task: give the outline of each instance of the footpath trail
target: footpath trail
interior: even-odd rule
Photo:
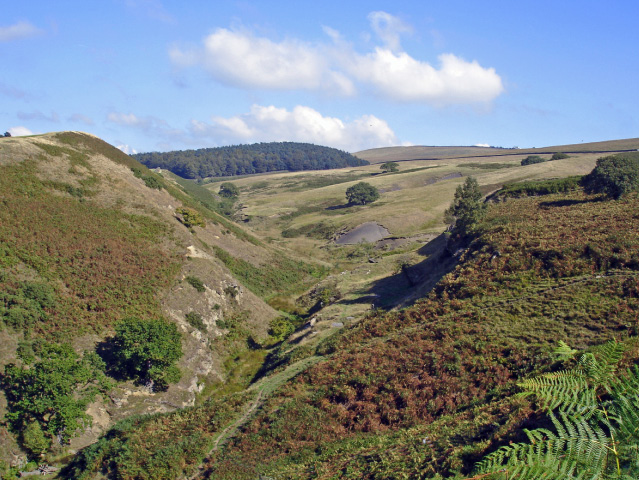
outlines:
[[[257,409],[263,404],[264,400],[274,392],[279,387],[295,376],[326,357],[312,356],[301,360],[290,365],[284,370],[261,380],[249,388],[249,390],[257,390],[257,394],[244,410],[243,414],[228,425],[219,433],[205,457],[195,469],[194,473],[189,477],[184,477],[188,480],[195,480],[201,477],[206,472],[205,468],[207,463],[211,461],[211,456],[229,440],[233,438],[244,424],[249,420]]]

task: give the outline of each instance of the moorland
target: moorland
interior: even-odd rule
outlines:
[[[589,470],[595,478],[634,473],[633,426],[634,373],[623,373],[639,360],[639,240],[638,193],[611,195],[589,187],[581,178],[595,169],[599,158],[617,155],[636,163],[637,139],[525,150],[472,147],[400,147],[355,153],[369,164],[331,169],[185,179],[163,168],[152,170],[96,137],[75,131],[0,140],[0,320],[0,366],[2,370],[0,472],[7,479],[46,463],[57,468],[48,478],[182,479],[327,478],[535,478],[531,457],[545,458],[550,478],[575,478]],[[462,184],[474,177],[486,212],[466,237],[454,239],[449,208]],[[361,181],[376,187],[380,199],[361,205],[347,202],[344,191]],[[354,243],[338,241],[366,223],[378,225],[382,239]],[[535,454],[524,457],[529,431],[542,427]],[[536,387],[548,372],[567,381]],[[553,435],[561,437],[554,448],[542,446]],[[397,162],[397,172],[380,169],[385,162]],[[504,447],[523,457],[507,457]],[[534,155],[544,161],[522,162]]]

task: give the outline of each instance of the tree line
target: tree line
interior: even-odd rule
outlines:
[[[166,169],[184,178],[198,178],[243,175],[285,170],[291,171],[310,170],[319,170],[367,165],[370,163],[338,149],[305,143],[289,142],[272,142],[247,145],[241,145],[178,151],[140,153],[132,156],[148,167]]]

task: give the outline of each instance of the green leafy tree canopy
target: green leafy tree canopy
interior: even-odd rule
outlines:
[[[384,173],[391,172],[395,172],[399,171],[399,164],[396,162],[386,162],[381,165],[380,168],[383,172]]]
[[[452,234],[462,238],[473,235],[475,232],[477,223],[485,216],[486,206],[482,200],[483,196],[480,191],[477,180],[473,177],[467,177],[463,185],[458,186],[452,203],[445,213],[446,218],[452,225]]]
[[[142,382],[151,382],[155,389],[164,389],[171,383],[177,382],[180,377],[180,373],[175,364],[183,355],[181,344],[181,335],[174,323],[170,323],[164,320],[143,320],[135,318],[127,318],[116,325],[116,333],[112,340],[112,353],[116,363],[115,367],[124,377],[137,379]]]
[[[87,406],[98,393],[105,393],[113,384],[104,373],[105,365],[98,355],[92,352],[79,356],[71,346],[37,341],[32,344],[22,344],[18,352],[24,365],[8,364],[5,368],[5,372],[1,377],[1,384],[7,398],[8,407],[6,417],[12,429],[19,433],[24,447],[33,453],[41,453],[48,449],[52,436],[58,436],[64,443],[90,423],[91,419],[85,412]]]
[[[350,204],[363,205],[376,201],[380,196],[377,188],[365,182],[360,182],[346,189],[346,198]]]
[[[230,182],[225,182],[221,184],[219,191],[219,195],[226,198],[230,198],[234,199],[238,197],[240,193],[239,188],[234,184]]]
[[[639,190],[639,152],[630,152],[613,156],[603,157],[598,159],[595,167],[592,172],[584,177],[583,182],[584,189],[588,193],[602,193],[611,198],[618,199],[631,192]]]

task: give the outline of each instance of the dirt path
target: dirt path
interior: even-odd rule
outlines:
[[[236,435],[239,430],[250,418],[255,411],[262,405],[265,398],[269,396],[280,386],[299,373],[326,357],[313,356],[294,363],[290,365],[283,371],[266,378],[253,386],[258,392],[256,396],[249,406],[240,417],[225,427],[219,434],[205,457],[195,469],[195,472],[189,477],[184,477],[188,480],[195,480],[205,473],[205,467],[207,463],[211,461],[211,456],[222,446]]]

